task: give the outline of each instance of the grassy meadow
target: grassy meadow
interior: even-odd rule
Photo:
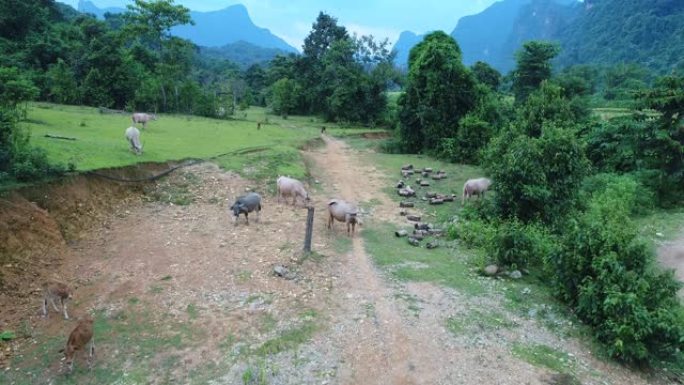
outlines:
[[[149,122],[146,129],[140,131],[145,153],[139,156],[133,155],[124,136],[125,129],[132,125],[130,113],[122,114],[100,113],[98,108],[39,103],[31,103],[23,126],[29,130],[31,143],[46,150],[50,161],[74,166],[76,171],[87,171],[105,168],[121,167],[144,162],[163,162],[190,159],[212,159],[222,167],[236,171],[249,178],[261,180],[281,174],[302,178],[306,176],[306,170],[299,151],[306,143],[318,137],[321,126],[325,125],[329,134],[347,136],[369,131],[359,127],[340,127],[336,124],[324,123],[315,117],[290,116],[286,119],[269,113],[265,108],[252,107],[244,111],[238,111],[230,119],[220,120],[193,116],[169,114],[159,114],[157,120]],[[77,140],[69,140],[50,138],[45,135],[73,138]],[[233,152],[247,150],[240,154]]]

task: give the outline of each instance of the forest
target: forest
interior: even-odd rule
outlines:
[[[542,41],[528,41],[516,52],[516,69],[503,75],[483,61],[465,67],[458,42],[442,31],[430,33],[410,51],[408,71],[403,72],[393,66],[394,54],[386,42],[352,34],[331,15],[321,12],[313,23],[300,55],[278,56],[269,63],[242,68],[215,55],[208,55],[190,42],[168,34],[173,26],[192,23],[188,9],[169,0],[135,0],[126,13],[106,16],[103,22],[51,0],[28,1],[2,0],[0,6],[0,181],[35,181],[73,171],[76,165],[50,162],[43,150],[30,144],[30,133],[24,127],[28,102],[38,101],[122,110],[196,115],[218,119],[233,119],[235,113],[250,106],[263,106],[276,116],[309,115],[330,122],[388,130],[391,137],[381,145],[385,153],[426,154],[452,163],[478,165],[493,182],[493,197],[463,210],[460,220],[449,225],[448,234],[473,248],[485,250],[499,265],[532,271],[586,325],[612,358],[639,367],[658,366],[662,361],[682,363],[684,344],[684,311],[676,293],[681,285],[670,273],[654,268],[654,252],[640,236],[633,217],[657,210],[684,205],[684,74],[675,71],[659,77],[644,64],[597,65],[582,63],[556,68],[551,64],[563,53],[558,45]],[[579,31],[572,55],[584,49]],[[603,46],[593,45],[588,52],[600,52]],[[606,119],[601,112],[617,112]]]

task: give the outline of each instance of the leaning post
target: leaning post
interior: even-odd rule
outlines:
[[[306,231],[305,236],[304,247],[303,251],[306,253],[310,253],[311,251],[312,233],[313,229],[314,209],[313,207],[307,207],[307,212]]]

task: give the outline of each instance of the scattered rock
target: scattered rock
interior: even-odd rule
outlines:
[[[406,185],[405,184],[403,180],[399,180],[396,186],[396,188],[402,189],[400,188],[402,188]]]
[[[406,201],[401,201],[400,203],[400,207],[403,208],[407,208],[414,207],[414,202]]]
[[[484,273],[487,276],[493,276],[497,274],[499,270],[498,266],[494,264],[485,266]]]
[[[432,205],[436,205],[443,204],[444,202],[444,200],[440,198],[431,198],[429,204]]]
[[[431,241],[426,244],[426,248],[429,249],[433,249],[438,247],[439,246],[436,241]]]
[[[407,215],[406,217],[409,221],[413,221],[418,222],[421,220],[421,216],[413,215]]]
[[[663,236],[664,238],[664,234],[660,232],[657,232],[655,235],[658,237],[662,238]]]
[[[531,293],[531,289],[528,287],[524,287],[526,288],[523,288],[521,292],[522,294],[527,295]]]
[[[413,165],[411,164],[406,164],[401,167],[402,170],[413,170]]]
[[[414,229],[419,230],[430,230],[430,229],[432,226],[430,224],[426,223],[417,223],[415,224],[414,225]]]
[[[294,273],[290,272],[288,268],[282,265],[276,265],[274,268],[274,274],[277,276],[290,280],[295,278],[295,277]]]
[[[514,270],[509,274],[510,278],[514,279],[518,279],[522,278],[522,273],[518,270]]]
[[[420,246],[420,241],[417,239],[413,237],[409,237],[408,239],[408,243],[413,246]]]
[[[426,187],[430,186],[430,183],[427,181],[421,181],[420,184],[421,187]]]
[[[407,231],[402,229],[403,230],[399,230],[395,231],[395,236],[398,237],[403,237],[408,235],[408,233]]]

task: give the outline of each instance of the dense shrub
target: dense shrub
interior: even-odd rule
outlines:
[[[575,205],[580,183],[589,170],[583,147],[570,130],[558,128],[552,125],[548,125],[543,129],[541,137],[534,138],[509,130],[496,138],[486,151],[484,167],[494,181],[492,188],[496,193],[495,204],[500,215],[505,218],[518,218],[524,222],[528,222],[539,219],[546,223],[550,223],[571,211]]]
[[[602,173],[590,176],[583,181],[580,195],[582,202],[590,202],[593,196],[604,194],[609,194],[615,198],[615,205],[624,205],[624,209],[633,214],[644,214],[654,207],[654,196],[653,192],[642,184],[632,175],[627,174],[623,175],[619,175],[611,173]]]
[[[512,220],[499,225],[491,240],[486,247],[490,255],[494,257],[499,265],[515,268],[523,268],[529,265],[539,265],[548,255],[552,254],[556,244],[554,237],[540,225],[536,224],[525,224],[517,220]]]
[[[636,363],[647,363],[656,358],[671,358],[684,348],[684,326],[676,322],[681,316],[679,303],[676,294],[680,284],[674,280],[671,272],[664,273],[654,269],[652,248],[637,236],[637,229],[628,216],[634,203],[622,200],[630,194],[627,181],[620,180],[608,184],[604,191],[594,195],[586,211],[570,221],[564,232],[561,250],[546,259],[547,272],[559,297],[575,307],[578,317],[594,328],[597,339],[605,344],[610,355],[625,362]]]

